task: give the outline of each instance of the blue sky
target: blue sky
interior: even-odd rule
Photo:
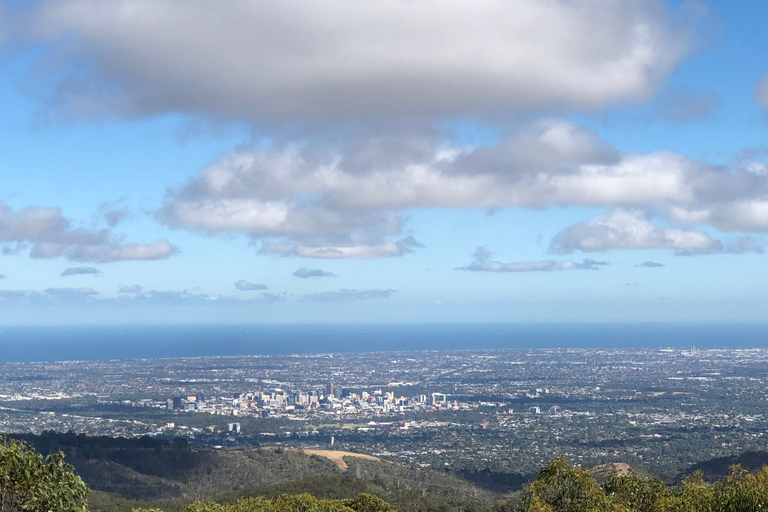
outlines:
[[[63,0],[5,4],[0,11],[0,276],[0,324],[355,322],[680,321],[763,321],[768,301],[765,247],[768,223],[768,6],[765,2],[533,1],[523,0],[426,0],[247,2]]]

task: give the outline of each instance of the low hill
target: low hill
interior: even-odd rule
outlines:
[[[326,450],[318,451],[277,448],[234,450],[220,450],[189,448],[152,438],[120,439],[48,432],[40,436],[19,436],[44,455],[61,450],[92,491],[89,501],[90,510],[106,512],[127,512],[134,508],[156,507],[168,511],[180,510],[184,505],[197,500],[210,500],[231,504],[239,498],[309,493],[321,498],[348,499],[363,493],[374,494],[390,502],[401,512],[438,510],[447,512],[463,510],[491,511],[494,503],[508,487],[501,485],[497,493],[490,481],[477,483],[445,471],[414,468],[364,455]]]
[[[614,476],[635,476],[643,478],[655,478],[655,476],[647,469],[641,466],[624,463],[613,463],[609,464],[604,464],[591,467],[588,470],[598,483],[602,484]]]
[[[721,479],[729,474],[729,468],[734,465],[739,465],[744,469],[748,471],[754,471],[768,465],[768,452],[764,451],[754,451],[752,452],[746,452],[737,456],[732,456],[716,458],[692,465],[681,477],[692,473],[695,471],[701,471],[707,481],[713,481]]]

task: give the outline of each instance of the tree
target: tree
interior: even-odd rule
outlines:
[[[559,512],[626,511],[626,507],[612,501],[605,493],[589,472],[581,468],[575,468],[569,465],[564,455],[560,455],[540,470],[537,476],[527,489],[522,509],[526,512]]]
[[[0,512],[85,512],[88,489],[80,477],[76,475],[72,466],[64,461],[64,454],[60,452],[43,457],[23,441],[4,439],[0,441]]]

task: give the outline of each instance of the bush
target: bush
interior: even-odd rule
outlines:
[[[75,473],[73,467],[64,461],[64,454],[60,452],[43,457],[22,441],[3,439],[0,444],[0,511],[5,512],[85,512],[88,489],[84,482]]]

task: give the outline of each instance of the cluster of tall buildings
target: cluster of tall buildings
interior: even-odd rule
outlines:
[[[170,410],[207,412],[217,414],[239,414],[268,416],[272,412],[287,412],[310,411],[316,409],[342,409],[348,413],[363,409],[372,412],[389,412],[410,407],[443,405],[447,402],[448,396],[443,394],[435,393],[428,397],[424,394],[408,397],[396,397],[394,392],[384,392],[380,389],[369,391],[354,391],[343,389],[330,380],[324,388],[310,391],[297,390],[289,391],[281,389],[262,390],[245,393],[235,393],[232,398],[213,398],[207,402],[203,392],[188,396],[176,396],[167,400],[166,407]]]

